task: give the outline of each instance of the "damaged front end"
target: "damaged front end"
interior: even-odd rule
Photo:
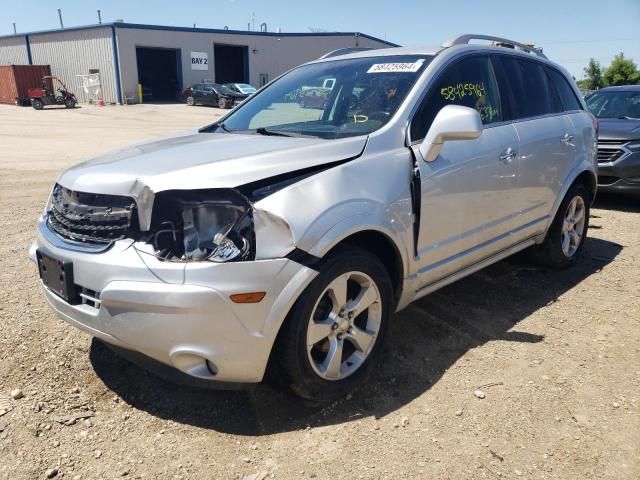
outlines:
[[[131,240],[138,251],[152,255],[162,261],[183,262],[204,261],[220,263],[257,260],[283,257],[295,247],[293,234],[289,226],[282,218],[260,209],[238,189],[171,190],[159,192],[137,205],[134,197],[76,192],[56,184],[53,190],[45,215],[47,228],[54,233],[70,247],[79,246],[84,249],[103,250],[120,240]],[[260,240],[258,249],[257,236]]]
[[[56,184],[52,190],[46,214],[47,227],[68,243],[81,245],[96,248],[104,248],[110,245],[115,241],[129,237],[138,230],[138,221],[136,203],[130,197],[79,192],[75,192]]]
[[[144,240],[152,245],[159,259],[174,261],[208,261],[220,263],[225,262],[254,260],[256,253],[255,231],[252,204],[241,194],[235,190],[219,189],[220,190],[167,191],[159,193],[155,198],[150,231]]]

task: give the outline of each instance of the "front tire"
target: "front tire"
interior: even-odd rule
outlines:
[[[579,183],[572,186],[567,193],[562,202],[544,241],[541,245],[534,247],[533,252],[534,257],[538,262],[551,267],[561,269],[569,267],[575,263],[583,247],[588,232],[590,209],[590,194],[583,184]]]
[[[65,108],[75,108],[76,104],[76,100],[70,97],[67,97],[64,102]]]
[[[188,96],[186,100],[187,105],[191,106],[195,106],[195,100],[193,96]]]
[[[319,268],[320,272],[295,303],[281,330],[276,347],[277,359],[282,380],[293,393],[315,404],[323,404],[346,395],[364,382],[381,353],[389,319],[393,311],[393,292],[388,271],[379,259],[367,251],[350,247],[341,250],[323,260]]]

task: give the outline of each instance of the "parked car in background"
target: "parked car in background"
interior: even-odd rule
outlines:
[[[631,86],[620,86],[603,88],[594,93],[586,99],[588,109],[598,118],[599,126],[598,149],[598,191],[625,193],[640,197],[640,84]]]
[[[222,108],[231,108],[236,104],[240,103],[246,99],[249,95],[235,92],[223,85],[212,83],[200,83],[195,85],[186,87],[183,91],[183,96],[187,104],[192,106],[197,104],[215,106]]]
[[[332,91],[336,81],[336,78],[321,78],[317,80],[317,85],[304,85],[299,88],[297,92],[298,94],[297,100],[300,106],[304,108],[309,108],[324,109],[326,105],[328,98]]]
[[[240,83],[228,83],[223,85],[236,93],[244,94],[249,96],[255,93],[258,90],[250,84]]]
[[[339,398],[360,385],[385,357],[384,339],[393,314],[425,295],[528,247],[542,263],[560,269],[576,263],[587,236],[590,206],[596,194],[596,119],[589,113],[568,72],[525,44],[484,36],[468,35],[452,39],[439,49],[389,48],[325,58],[297,67],[266,86],[228,114],[200,130],[120,150],[70,168],[57,178],[29,254],[38,267],[46,300],[62,319],[120,349],[139,354],[191,377],[212,382],[261,382],[268,369],[287,389],[309,400],[323,402]],[[307,86],[322,86],[328,75],[334,80],[321,113],[284,100]],[[514,49],[472,43],[476,38],[508,42]],[[191,92],[207,91],[211,85],[200,85]]]

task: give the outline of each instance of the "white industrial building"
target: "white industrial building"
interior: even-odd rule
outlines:
[[[383,48],[398,45],[361,33],[293,33],[242,31],[145,25],[116,22],[114,23],[19,34],[0,37],[0,64],[21,64],[50,65],[54,76],[59,76],[80,99],[84,99],[79,76],[99,72],[104,100],[110,103],[123,103],[127,98],[138,102],[138,86],[139,82],[153,100],[174,100],[183,86],[207,80],[219,83],[239,82],[260,86],[296,65],[315,59],[332,50],[351,47]]]

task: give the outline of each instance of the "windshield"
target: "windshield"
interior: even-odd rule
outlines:
[[[598,118],[627,118],[640,119],[640,92],[626,91],[610,91],[608,92],[597,92],[586,99],[588,109]]]
[[[368,134],[378,129],[388,122],[405,98],[412,86],[432,57],[411,55],[405,56],[374,57],[358,59],[337,60],[301,66],[280,78],[239,107],[225,119],[223,129],[228,132],[254,132],[260,134],[292,136],[308,136],[331,139]]]

